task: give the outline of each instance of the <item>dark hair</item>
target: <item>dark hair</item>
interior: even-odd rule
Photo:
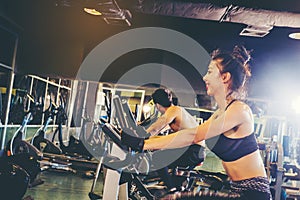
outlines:
[[[157,103],[163,106],[164,107],[170,107],[172,103],[172,95],[170,91],[166,89],[158,89],[152,94],[152,98],[155,104],[156,103]]]
[[[246,96],[246,88],[247,82],[249,78],[251,75],[250,69],[248,64],[251,58],[250,53],[245,47],[241,46],[235,46],[232,52],[233,53],[223,52],[219,50],[220,49],[214,51],[212,55],[212,59],[215,60],[220,60],[220,73],[230,72],[231,76],[232,82],[230,86],[229,86],[232,91],[232,92],[236,92],[239,93],[241,98]]]

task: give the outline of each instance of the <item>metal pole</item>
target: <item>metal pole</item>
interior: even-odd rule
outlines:
[[[12,71],[10,73],[10,82],[8,86],[8,89],[6,93],[8,95],[7,98],[7,103],[5,117],[4,128],[2,136],[1,146],[1,150],[3,150],[5,145],[5,141],[7,132],[7,127],[9,115],[10,109],[11,96],[13,87],[14,79],[14,72],[16,60],[17,49],[18,45],[18,37],[16,37],[14,49],[12,61]]]
[[[75,80],[71,82],[71,89],[69,98],[68,107],[68,125],[67,123],[68,134],[69,136],[69,132],[71,125],[72,119],[74,108],[76,96],[77,96],[78,82],[79,81]]]

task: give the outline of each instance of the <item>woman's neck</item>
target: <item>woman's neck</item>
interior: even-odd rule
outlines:
[[[215,95],[214,98],[216,102],[219,109],[220,110],[222,111],[225,110],[226,104],[226,100],[224,96],[222,95]]]
[[[217,103],[218,107],[221,111],[225,111],[226,108],[228,104],[230,104],[234,99],[235,98],[231,95],[232,93],[233,92],[228,92],[228,94],[227,92],[225,96],[225,94],[215,95],[214,97]]]

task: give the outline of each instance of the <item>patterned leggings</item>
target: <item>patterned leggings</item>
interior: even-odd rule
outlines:
[[[265,177],[256,177],[252,178],[240,181],[232,181],[231,184],[231,192],[234,193],[240,194],[242,196],[241,200],[272,200],[271,192],[270,191],[269,182],[267,178]]]

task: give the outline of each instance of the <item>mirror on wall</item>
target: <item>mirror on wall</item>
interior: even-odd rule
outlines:
[[[17,74],[13,74],[13,80],[10,94],[5,85],[5,79],[1,79],[1,95],[2,99],[0,109],[2,106],[1,121],[7,123],[1,125],[2,131],[6,132],[1,134],[3,138],[3,148],[13,135],[24,121],[26,114],[31,110],[32,116],[26,128],[26,132],[25,139],[28,139],[33,136],[36,131],[41,127],[47,118],[49,113],[50,104],[53,104],[52,108],[62,105],[68,113],[68,106],[71,88],[71,80],[68,80],[57,78],[42,77],[33,75],[25,75],[15,73]],[[55,117],[49,127],[54,127],[57,125]],[[5,105],[8,105],[8,114],[7,116],[4,110]],[[6,76],[3,72],[0,76]]]

